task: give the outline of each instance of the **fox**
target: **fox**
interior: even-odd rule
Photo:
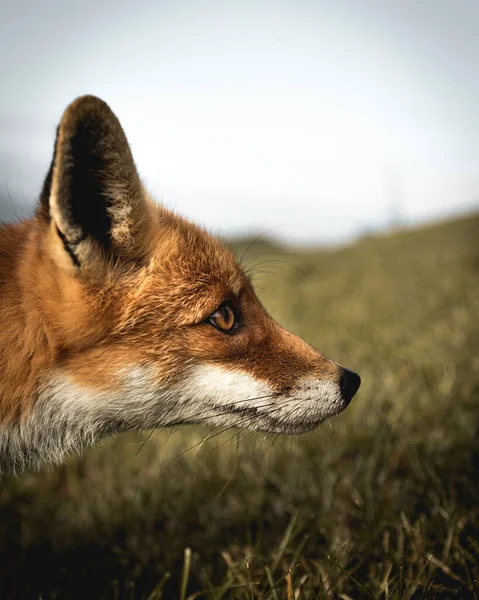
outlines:
[[[32,217],[0,226],[0,474],[11,474],[62,462],[71,453],[80,453],[104,436],[183,424],[201,424],[283,434],[302,434],[345,409],[361,386],[359,377],[274,321],[256,296],[253,285],[231,250],[209,232],[154,201],[139,176],[127,138],[116,115],[105,102],[95,96],[81,96],[67,106],[57,129],[52,159]]]

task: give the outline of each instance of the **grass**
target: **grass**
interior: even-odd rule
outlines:
[[[304,437],[275,437],[243,432],[214,432],[192,427],[157,432],[142,446],[146,434],[127,435],[105,441],[81,458],[74,457],[62,468],[5,480],[0,491],[0,598],[221,599],[363,599],[479,598],[479,320],[479,216],[360,241],[350,248],[331,251],[263,252],[254,244],[243,261],[251,268],[262,301],[280,322],[362,376],[362,388],[347,411]]]

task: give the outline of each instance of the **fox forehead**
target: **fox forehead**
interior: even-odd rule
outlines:
[[[222,302],[229,299],[239,301],[246,290],[252,290],[252,286],[232,252],[219,241],[207,232],[177,216],[161,207],[157,207],[158,215],[158,226],[151,231],[152,243],[152,250],[150,258],[146,266],[130,270],[126,283],[125,278],[116,278],[119,283],[120,293],[129,287],[131,304],[130,311],[139,310],[147,305],[171,319],[173,312],[174,316],[172,323],[179,325],[192,324],[203,320],[214,312]]]

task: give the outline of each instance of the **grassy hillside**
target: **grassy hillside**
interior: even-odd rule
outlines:
[[[192,427],[157,432],[146,441],[147,433],[106,440],[82,459],[74,458],[62,469],[8,479],[0,485],[0,598],[233,598],[245,599],[324,598],[478,598],[479,562],[479,220],[478,216],[417,230],[368,239],[340,251],[271,252],[271,247],[250,248],[244,261],[266,306],[280,322],[362,376],[362,388],[347,411],[304,437],[279,437],[231,431],[220,433]]]

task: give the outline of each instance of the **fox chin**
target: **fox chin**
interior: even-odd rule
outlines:
[[[79,452],[99,438],[117,432],[188,423],[201,423],[279,433],[303,433],[346,408],[360,386],[359,376],[330,359],[272,319],[257,298],[253,286],[230,250],[208,232],[154,202],[141,182],[124,131],[108,105],[94,96],[83,96],[68,106],[58,127],[51,166],[46,176],[33,219],[0,226],[0,472],[12,472],[60,461],[71,451]]]

